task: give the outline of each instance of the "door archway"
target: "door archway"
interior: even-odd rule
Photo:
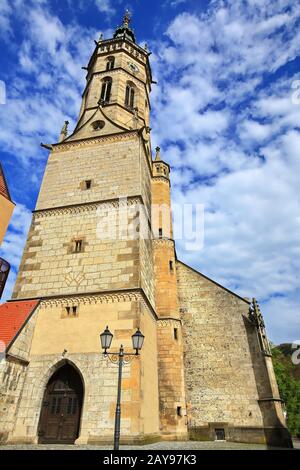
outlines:
[[[58,369],[49,380],[44,393],[38,429],[39,443],[50,443],[73,444],[79,435],[80,422],[83,402],[83,383],[80,375],[76,369],[70,364],[66,364]]]

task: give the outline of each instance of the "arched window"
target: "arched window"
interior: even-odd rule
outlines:
[[[126,89],[125,100],[125,106],[131,109],[134,109],[135,105],[135,88],[133,84],[131,83],[127,83]]]
[[[109,71],[114,69],[115,63],[115,58],[113,57],[108,57],[106,65],[106,71]]]
[[[106,104],[109,103],[111,95],[112,81],[111,77],[105,77],[102,82],[102,84],[101,95],[100,100],[102,104]]]

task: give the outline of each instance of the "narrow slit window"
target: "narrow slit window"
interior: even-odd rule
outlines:
[[[174,270],[173,262],[171,259],[169,262],[169,268],[172,273]]]
[[[78,316],[78,307],[76,306],[68,306],[66,307],[65,308],[65,312],[66,310],[67,317],[74,317]]]
[[[177,340],[178,340],[178,329],[176,328],[174,328],[174,339]]]
[[[177,416],[180,417],[182,416],[182,407],[181,406],[177,406]]]
[[[159,228],[159,238],[162,238],[163,234],[162,228]]]
[[[85,186],[87,190],[91,189],[92,183],[92,181],[90,180],[86,180],[85,182]]]
[[[128,84],[126,87],[125,102],[125,106],[129,106],[129,100],[130,92],[130,88]]]
[[[132,110],[134,107],[134,100],[135,92],[133,88],[131,88],[130,95],[130,101],[129,105]]]
[[[126,87],[125,100],[125,106],[131,109],[132,110],[134,109],[135,101],[135,91],[134,87],[129,84],[128,83]]]
[[[76,240],[75,243],[75,252],[78,253],[82,251],[83,245],[83,241],[81,240]]]

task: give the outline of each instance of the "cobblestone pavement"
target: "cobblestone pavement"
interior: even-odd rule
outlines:
[[[141,446],[121,446],[119,450],[168,450],[172,451],[185,450],[268,450],[267,446],[255,444],[250,444],[226,442],[203,442],[195,441],[181,442],[176,441],[172,442],[162,442]],[[0,451],[11,450],[112,450],[112,446],[107,446],[85,445],[81,446],[69,445],[9,445],[5,446],[0,446]]]

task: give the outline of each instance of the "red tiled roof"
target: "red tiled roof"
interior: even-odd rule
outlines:
[[[11,342],[15,337],[31,314],[39,302],[39,300],[34,300],[32,301],[14,301],[5,303],[0,305],[0,342],[4,342],[6,349]]]
[[[0,162],[0,194],[6,198],[10,200],[11,200],[10,194],[9,191],[5,178],[1,164]]]

